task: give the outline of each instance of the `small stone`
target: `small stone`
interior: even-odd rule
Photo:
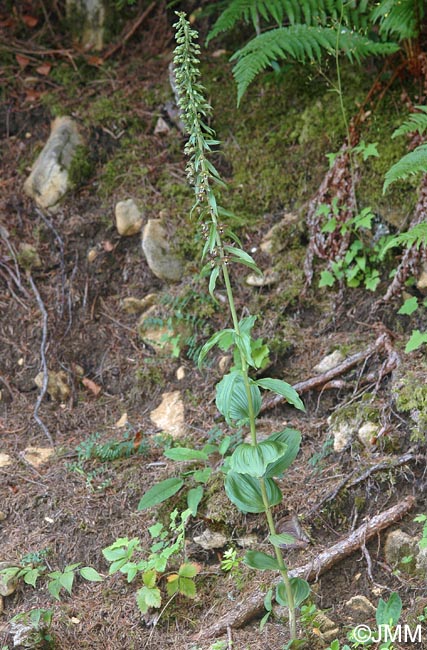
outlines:
[[[258,539],[256,535],[254,534],[249,534],[236,540],[236,544],[242,548],[254,548],[258,543]]]
[[[70,387],[68,384],[68,377],[66,371],[61,371],[57,372],[53,371],[48,371],[48,381],[47,392],[52,399],[59,402],[65,402],[69,397],[71,393]],[[35,377],[34,382],[38,388],[42,388],[45,373],[41,372]]]
[[[70,117],[63,116],[55,119],[52,124],[51,133],[42,151],[34,164],[30,175],[24,184],[24,191],[42,208],[54,208],[67,191],[69,183],[69,169],[73,160],[77,147],[83,143],[76,122]]]
[[[5,519],[6,521],[7,516],[3,511],[0,511],[0,522],[4,521]]]
[[[54,453],[54,450],[50,447],[27,447],[23,452],[23,456],[28,463],[34,467],[38,467],[45,463]]]
[[[353,621],[360,623],[364,622],[368,619],[375,615],[376,610],[375,606],[371,603],[367,597],[363,595],[356,595],[347,601],[345,605],[350,614]]]
[[[402,563],[403,558],[411,556],[414,558],[417,556],[419,551],[417,538],[412,537],[400,529],[396,529],[388,534],[384,546],[384,554],[386,562],[392,566],[398,565],[399,569],[403,570],[407,573],[411,573],[414,568],[415,561],[408,563]]]
[[[271,256],[283,250],[296,237],[299,239],[302,232],[302,224],[303,222],[299,216],[293,213],[286,213],[281,221],[270,228],[264,237],[260,245],[260,249],[265,253]]]
[[[416,561],[416,571],[420,578],[427,579],[427,548],[422,548],[424,549],[419,549]]]
[[[150,414],[150,418],[156,426],[175,438],[185,435],[186,431],[185,427],[184,408],[184,404],[182,400],[180,391],[175,391],[162,394],[162,403],[154,410]]]
[[[180,381],[184,379],[186,374],[184,366],[180,366],[177,370],[176,373],[176,377],[178,381]]]
[[[372,421],[368,421],[361,426],[358,431],[357,435],[359,439],[366,448],[371,449],[376,447],[376,439],[378,435],[380,428],[378,424]]]
[[[335,452],[340,452],[344,450],[351,441],[354,434],[354,425],[351,423],[343,421],[339,422],[335,422],[330,418],[328,418],[328,422],[330,426],[329,432],[333,435],[334,441],[333,447]]]
[[[161,117],[159,117],[157,121],[155,126],[154,133],[156,135],[165,135],[169,133],[170,129],[170,128],[166,121]]]
[[[6,467],[12,464],[12,459],[10,455],[3,452],[0,452],[0,468],[2,467]]]
[[[315,616],[314,621],[317,625],[317,629],[319,630],[321,638],[326,642],[331,641],[336,638],[339,632],[339,629],[336,623],[334,622],[322,612],[320,612]]]
[[[8,576],[6,574],[0,573],[0,595],[5,597],[10,595],[16,591],[19,582],[17,578]],[[13,563],[7,562],[0,562],[0,571],[15,566]]]
[[[130,199],[116,203],[115,210],[116,225],[118,232],[121,236],[131,236],[136,234],[141,231],[143,222],[142,216],[134,200],[131,197]]]
[[[95,248],[91,248],[88,252],[87,256],[87,260],[89,264],[93,263],[98,256],[98,250]]]
[[[155,276],[165,281],[172,282],[177,282],[181,280],[183,275],[183,263],[175,256],[171,252],[169,244],[166,238],[166,232],[162,225],[160,220],[150,219],[144,227],[142,242],[142,246],[149,268]]]
[[[122,303],[124,311],[129,314],[140,314],[144,313],[147,309],[151,307],[155,304],[159,294],[153,293],[148,293],[144,298],[140,299],[130,296],[124,298]]]
[[[250,286],[257,287],[270,286],[275,284],[278,282],[279,278],[278,274],[271,269],[268,269],[261,275],[254,273],[247,276],[245,282]]]
[[[340,364],[345,358],[343,354],[339,350],[335,350],[330,354],[324,357],[313,369],[316,374],[321,374],[326,372],[334,368]]]
[[[229,368],[230,367],[231,359],[230,355],[225,355],[221,356],[218,363],[218,367],[221,374],[225,374]]]
[[[193,541],[204,549],[207,550],[215,549],[224,547],[228,543],[228,538],[222,533],[218,531],[213,531],[208,528],[202,532],[202,534],[193,538]]]
[[[424,262],[421,268],[421,271],[418,277],[416,284],[417,289],[423,293],[424,294],[427,290],[427,263]]]

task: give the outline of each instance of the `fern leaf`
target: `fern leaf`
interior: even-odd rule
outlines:
[[[417,113],[411,114],[405,122],[397,129],[393,133],[391,137],[394,138],[406,134],[415,132],[417,131],[421,136],[427,129],[427,106],[416,106],[415,109],[422,111],[421,113]]]
[[[223,32],[231,30],[239,21],[249,22],[251,19],[255,29],[257,28],[257,24],[260,16],[267,20],[271,17],[280,25],[282,23],[284,15],[284,4],[289,4],[281,0],[231,0],[228,6],[220,15],[207,36],[206,44]],[[288,3],[292,5],[297,4],[292,0]]]
[[[406,232],[395,235],[387,242],[381,252],[381,258],[383,258],[386,252],[391,248],[399,246],[405,246],[406,248],[410,248],[415,245],[419,249],[422,245],[427,247],[427,222],[421,222]]]
[[[233,73],[238,87],[238,104],[246,90],[257,74],[279,60],[293,59],[300,62],[313,61],[319,61],[324,53],[334,54],[337,42],[337,33],[335,29],[330,27],[312,27],[302,24],[274,29],[256,37],[232,56],[231,60],[238,60],[233,69]],[[374,42],[359,34],[341,27],[339,41],[339,48],[351,61],[360,59],[373,54],[389,54],[399,48],[396,44]]]
[[[391,37],[401,40],[413,38],[417,38],[420,32],[421,24],[426,11],[424,0],[399,0],[399,3],[394,0],[383,0],[373,12],[372,17],[373,22],[379,22],[380,26],[380,34],[388,38]]]
[[[427,173],[427,144],[421,145],[411,152],[405,155],[389,169],[385,176],[385,180],[383,188],[383,195],[389,186],[389,185],[399,180],[403,180],[420,172]]]

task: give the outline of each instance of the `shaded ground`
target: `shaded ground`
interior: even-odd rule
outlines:
[[[101,551],[118,537],[137,537],[149,548],[148,526],[167,517],[167,510],[140,512],[136,509],[143,493],[160,479],[176,473],[176,467],[162,452],[174,442],[154,426],[149,413],[159,405],[163,393],[179,390],[184,400],[187,432],[182,444],[199,447],[219,434],[213,387],[220,376],[217,358],[201,372],[194,362],[197,347],[218,327],[226,325],[222,308],[217,311],[206,294],[205,280],[198,278],[200,238],[187,217],[192,198],[186,187],[181,133],[171,122],[165,135],[153,134],[159,116],[166,118],[165,103],[171,99],[167,73],[173,44],[167,15],[161,11],[147,23],[141,37],[106,67],[82,67],[54,58],[54,73],[46,80],[39,74],[33,95],[28,94],[28,69],[21,70],[13,56],[4,64],[8,93],[3,105],[0,219],[0,347],[0,451],[9,455],[12,463],[0,468],[1,560],[19,562],[30,553],[46,551],[45,562],[52,571],[78,561],[108,573]],[[306,415],[281,405],[263,415],[260,427],[268,433],[288,425],[299,429],[303,437],[302,451],[281,483],[285,501],[275,512],[276,520],[296,511],[312,541],[306,549],[289,551],[288,566],[298,566],[377,513],[412,493],[417,499],[416,509],[402,524],[403,530],[420,536],[420,526],[412,522],[414,514],[425,512],[425,431],[415,437],[413,420],[394,403],[391,374],[380,375],[387,354],[382,350],[344,375],[342,383],[305,394]],[[190,540],[209,525],[224,531],[233,547],[240,537],[253,533],[261,550],[268,535],[262,517],[240,515],[211,489],[187,532],[188,556],[202,565],[195,600],[174,599],[154,628],[152,615],[141,617],[134,599],[138,585],[117,574],[101,584],[77,580],[72,594],[54,602],[45,585],[38,590],[22,584],[6,600],[0,624],[1,645],[13,648],[8,623],[15,614],[37,607],[54,608],[53,633],[58,648],[209,648],[212,642],[198,641],[198,634],[260,583],[268,587],[269,577],[241,567],[242,576],[227,576],[220,568],[221,552],[204,551]],[[303,232],[276,261],[281,281],[272,289],[247,287],[243,273],[234,278],[239,307],[261,314],[257,333],[272,344],[270,373],[293,383],[312,377],[315,364],[336,348],[347,356],[366,348],[387,328],[404,367],[425,369],[423,350],[405,359],[401,348],[411,328],[422,324],[397,315],[393,305],[374,310],[375,295],[360,290],[333,292],[312,288],[305,298],[300,297],[306,236]],[[423,611],[424,581],[384,563],[384,533],[377,539],[319,579],[313,589],[313,602],[338,624],[342,638],[352,620],[344,603],[353,595],[364,594],[374,603],[398,590],[404,602],[405,614]],[[74,115],[87,138],[89,166],[56,214],[43,216],[21,191],[30,166],[48,136],[51,117],[58,113]],[[142,255],[139,235],[124,239],[116,233],[112,211],[116,202],[131,195],[144,207],[145,218],[164,217],[177,249],[187,264],[183,282],[169,287],[152,275]],[[315,190],[325,170],[315,165],[332,144],[336,134],[326,137],[314,160],[302,161],[303,142],[296,153],[307,170],[306,186],[294,198],[263,185],[252,203],[258,207],[240,228],[241,238],[263,269],[272,261],[258,249],[263,236],[289,209],[300,209]],[[154,291],[161,295],[161,326],[173,318],[193,328],[192,336],[181,338],[178,358],[157,350],[137,334],[138,317],[123,310],[124,297],[141,298]],[[327,417],[341,406],[361,403],[365,395],[381,423],[381,436],[370,449],[355,439],[340,453],[334,452]],[[49,440],[34,418],[38,391],[33,379],[41,371],[42,317],[37,291],[47,312],[47,339],[44,352],[49,370],[62,371],[70,391],[65,400],[44,399],[38,413],[54,442],[54,456],[36,469],[22,455],[26,447],[49,447]],[[230,98],[219,121],[225,146],[218,165],[230,184],[234,206],[245,203],[239,180],[238,156],[245,162],[244,126],[252,119],[250,104],[232,119]],[[230,632],[235,648],[280,648],[287,640],[286,626],[273,621],[260,633],[257,622]],[[337,490],[344,478],[409,451],[418,457],[415,462],[372,474],[354,488]],[[85,458],[85,450],[94,442],[131,443],[118,459]],[[223,59],[209,55],[205,64],[210,94],[229,71]],[[35,247],[42,262],[28,274],[19,253],[22,241]],[[328,646],[314,635],[308,645]],[[185,370],[184,379],[176,379],[179,367]],[[272,131],[279,137],[280,127],[272,122]],[[126,412],[127,426],[117,425]],[[337,489],[333,501],[322,501]],[[174,505],[185,508],[178,496]]]

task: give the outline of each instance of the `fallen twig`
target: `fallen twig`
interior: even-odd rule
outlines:
[[[48,371],[45,353],[47,338],[48,315],[42,299],[38,290],[30,273],[28,273],[28,279],[34,294],[40,311],[42,315],[42,338],[40,348],[40,352],[43,375],[42,387],[37,399],[33,414],[34,419],[43,431],[53,448],[54,445],[52,437],[48,429],[39,416],[38,413],[41,403],[47,391],[48,383]]]
[[[101,58],[104,61],[111,57],[114,54],[131,38],[143,22],[148,16],[152,11],[156,5],[156,2],[152,2],[138,18],[134,21],[129,30],[120,41],[120,42],[110,47]]]
[[[309,581],[315,580],[322,574],[364,545],[368,540],[386,528],[403,518],[415,505],[415,497],[408,496],[394,506],[379,514],[360,526],[349,535],[321,553],[308,563],[289,571],[289,577],[302,577]],[[240,627],[261,613],[263,609],[264,593],[261,589],[257,588],[253,593],[239,603],[213,624],[200,632],[198,638],[208,639],[225,633],[229,627],[234,628]],[[271,585],[275,586],[280,580],[278,576]]]
[[[365,360],[382,348],[386,348],[390,355],[389,349],[390,343],[388,334],[384,332],[378,336],[374,343],[369,346],[364,350],[354,354],[335,367],[323,373],[304,381],[299,382],[293,385],[293,388],[300,394],[320,387],[346,372],[361,362]],[[263,403],[260,412],[262,413],[286,401],[284,397],[280,395],[275,395]],[[387,365],[382,369],[381,378],[385,373],[385,368],[389,373],[395,366],[387,361]],[[398,363],[395,358],[393,363]]]

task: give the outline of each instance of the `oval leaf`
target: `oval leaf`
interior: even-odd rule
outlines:
[[[311,590],[309,585],[307,581],[300,578],[291,578],[290,583],[293,594],[294,600],[294,606],[297,607],[309,596]],[[280,605],[284,606],[288,606],[288,600],[285,585],[282,581],[278,583],[276,590],[276,600]]]
[[[239,445],[234,452],[231,458],[231,469],[235,472],[242,474],[247,474],[251,476],[259,477],[263,476],[268,465],[282,457],[286,450],[286,444],[276,441],[264,441],[256,445],[245,443]]]
[[[103,581],[103,578],[94,568],[90,567],[82,567],[80,570],[80,575],[86,580],[93,582],[99,582]]]
[[[270,435],[266,442],[269,441],[278,441],[286,445],[286,449],[281,458],[268,466],[266,470],[265,476],[269,478],[276,476],[277,477],[281,476],[286,469],[290,466],[295,459],[299,451],[301,440],[301,435],[299,431],[289,428],[287,428],[280,432],[276,432]]]
[[[232,425],[234,420],[238,424],[248,423],[249,419],[249,411],[248,398],[244,382],[241,371],[234,371],[224,376],[222,380],[217,384],[216,391],[216,404],[218,409],[224,416],[228,424]],[[256,384],[252,382],[250,387],[255,418],[257,416],[261,407],[261,394]]]
[[[259,551],[247,551],[244,557],[244,563],[251,568],[261,570],[279,570],[279,566],[276,558]]]
[[[273,546],[281,548],[284,546],[293,545],[298,541],[293,535],[286,533],[282,533],[280,534],[270,535],[268,539]]]
[[[174,477],[175,478],[170,478],[160,482],[148,490],[141,499],[138,505],[138,510],[143,510],[163,502],[180,490],[184,482],[182,478]]]
[[[259,481],[255,478],[251,476],[230,471],[227,475],[225,481],[225,490],[227,495],[231,502],[239,508],[243,512],[259,513],[265,511]],[[270,507],[279,504],[282,500],[282,492],[272,479],[266,479],[265,484]]]
[[[208,454],[203,451],[195,449],[182,447],[176,447],[164,451],[164,456],[170,459],[177,461],[206,460],[208,459]]]
[[[305,411],[305,407],[298,394],[292,386],[286,382],[278,379],[268,378],[261,379],[256,382],[257,386],[273,392],[282,396],[291,404],[300,410]]]
[[[195,517],[197,513],[198,506],[203,496],[204,490],[202,486],[197,486],[197,487],[190,489],[187,495],[187,503],[188,507],[191,511],[192,516]]]

